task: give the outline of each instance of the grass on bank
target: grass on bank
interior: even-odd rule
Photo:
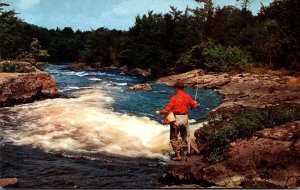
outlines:
[[[262,109],[250,109],[246,111],[240,115],[233,115],[229,114],[220,116],[214,116],[207,125],[197,131],[197,141],[201,144],[208,143],[208,149],[206,153],[209,157],[212,162],[217,162],[223,160],[223,150],[232,142],[238,139],[247,138],[251,137],[254,133],[265,128],[269,128],[274,126],[278,126],[284,124],[295,121],[300,120],[300,105],[295,105],[291,106],[283,106],[269,107]]]

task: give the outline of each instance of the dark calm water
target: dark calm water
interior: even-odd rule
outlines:
[[[50,65],[46,71],[55,77],[61,94],[70,97],[39,101],[32,103],[6,108],[0,108],[1,147],[0,158],[0,178],[11,177],[17,177],[19,181],[18,188],[155,188],[161,185],[158,179],[164,170],[165,162],[169,159],[168,128],[159,123],[160,118],[155,115],[155,110],[160,109],[169,101],[170,96],[174,93],[174,89],[167,86],[133,76],[124,76],[114,72],[94,72],[61,70],[65,65]],[[211,90],[199,90],[198,95],[199,108],[190,112],[191,131],[200,126],[199,122],[203,121],[211,109],[219,105],[222,100],[220,95]],[[154,89],[150,92],[132,92],[125,90],[132,84],[149,82]],[[195,89],[185,89],[194,98]]]

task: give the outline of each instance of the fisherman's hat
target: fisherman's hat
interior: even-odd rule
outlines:
[[[184,88],[185,86],[183,81],[179,79],[176,81],[174,88],[175,87]]]

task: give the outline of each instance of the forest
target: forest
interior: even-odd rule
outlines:
[[[37,60],[52,62],[80,62],[96,68],[111,66],[119,67],[126,65],[129,69],[134,68],[149,69],[153,77],[165,76],[173,72],[179,72],[195,68],[199,68],[209,71],[239,71],[252,66],[262,66],[277,69],[285,68],[298,76],[300,69],[300,0],[275,0],[268,6],[262,5],[258,14],[254,15],[249,9],[249,0],[243,0],[239,6],[229,6],[219,7],[214,5],[211,0],[196,0],[202,8],[179,10],[175,7],[170,7],[170,11],[165,14],[150,11],[146,14],[136,16],[134,25],[127,31],[113,30],[102,27],[88,31],[74,31],[71,27],[48,29],[27,23],[21,20],[15,10],[11,10],[7,3],[0,3],[0,60],[17,59],[28,54],[33,54]]]

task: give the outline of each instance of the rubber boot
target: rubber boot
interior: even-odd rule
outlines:
[[[180,156],[180,151],[175,151],[175,156],[173,158],[174,161],[181,161],[182,159],[181,154]]]

